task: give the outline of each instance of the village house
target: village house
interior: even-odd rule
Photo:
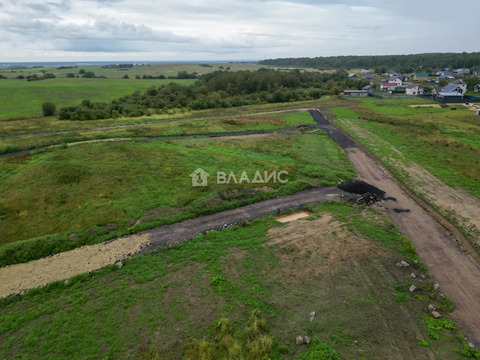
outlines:
[[[383,82],[382,84],[381,82],[380,90],[383,91],[387,92],[388,91],[394,91],[396,89],[397,85],[395,82]]]
[[[375,93],[375,89],[374,87],[370,85],[367,85],[363,87],[362,90],[366,91],[370,94],[374,94]]]
[[[389,82],[393,82],[397,84],[397,86],[401,86],[403,84],[403,80],[399,77],[395,77],[394,79],[389,81]]]
[[[357,78],[357,75],[353,73],[352,73],[348,75],[348,78]]]
[[[365,79],[373,79],[374,75],[373,77],[373,74],[367,73],[363,75]]]
[[[480,92],[480,84],[476,84],[478,85],[475,85],[474,90],[474,92]]]
[[[466,68],[458,68],[460,69],[455,69],[453,72],[454,74],[459,75],[469,75],[470,73],[470,69]]]
[[[362,73],[363,75],[371,73],[370,72],[370,70],[368,69],[362,69]]]
[[[428,73],[420,72],[415,74],[413,79],[415,80],[413,81],[425,81],[427,80],[429,75]]]
[[[423,95],[424,93],[424,88],[419,84],[412,84],[408,86],[407,86],[405,91],[406,95]]]
[[[437,100],[441,102],[463,102],[463,94],[458,92],[450,92],[440,91],[436,96]]]

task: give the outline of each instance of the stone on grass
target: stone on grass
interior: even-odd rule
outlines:
[[[438,283],[434,283],[433,287],[435,289],[433,290],[438,290],[440,286]]]
[[[78,240],[78,235],[76,234],[70,234],[69,236],[69,240],[72,242],[74,242]]]
[[[432,311],[432,313],[431,313],[434,318],[437,319],[441,317],[441,314],[440,313],[436,311]]]
[[[402,260],[400,263],[403,267],[408,267],[411,265],[405,261]]]
[[[417,276],[416,277],[415,273],[411,273],[410,276],[410,278],[415,279]]]
[[[412,284],[409,288],[410,293],[411,292],[414,292],[416,290],[416,286]]]
[[[315,312],[311,312],[309,315],[310,322],[311,320],[312,322],[316,314]]]
[[[306,336],[304,336],[303,343],[306,344],[310,344],[311,340],[310,337]]]
[[[395,264],[397,268],[403,268],[402,264],[399,262],[398,262]]]
[[[434,305],[430,304],[429,303],[428,308],[430,311],[435,311],[436,309],[436,307]]]
[[[302,336],[298,335],[296,337],[296,344],[299,345],[303,344],[304,340]]]
[[[116,265],[120,270],[123,266],[123,265],[122,261],[118,261],[116,264]]]

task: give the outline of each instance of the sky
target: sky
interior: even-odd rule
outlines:
[[[480,51],[480,0],[465,0],[457,2],[442,0],[192,0],[0,0],[0,62],[87,61],[244,61],[283,57],[306,57],[344,55],[376,55],[436,52],[469,52]]]

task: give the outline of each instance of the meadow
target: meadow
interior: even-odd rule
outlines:
[[[335,185],[340,179],[347,180],[353,178],[355,173],[344,152],[322,132],[294,132],[287,132],[227,138],[205,138],[142,140],[123,142],[105,142],[78,144],[74,146],[54,148],[36,153],[0,159],[0,244],[0,265],[26,261],[86,244],[101,242],[106,239],[199,215],[235,207],[263,199],[297,191],[312,185]],[[192,188],[190,174],[200,167],[213,175],[218,171],[233,172],[240,176],[242,171],[253,174],[257,171],[288,170],[289,183],[209,185],[205,188]],[[157,214],[137,226],[133,226],[137,219],[147,216],[147,210]],[[274,188],[275,192],[252,191],[251,188],[266,186]],[[67,240],[70,233],[78,234],[79,239],[73,243]],[[119,228],[109,233],[105,226],[112,222]],[[225,195],[238,188],[238,193]]]
[[[0,138],[0,155],[21,150],[36,148],[54,145],[60,145],[85,141],[127,138],[134,138],[171,135],[204,134],[209,133],[277,129],[316,124],[308,112],[300,112],[284,113],[278,112],[270,114],[243,116],[227,116],[220,119],[190,118],[184,114],[182,118],[168,117],[157,117],[153,119],[146,118],[138,122],[136,126],[128,126],[136,123],[124,124],[120,123],[114,124],[97,121],[93,124],[84,124],[92,126],[97,124],[103,127],[90,130],[63,130],[65,133],[55,131],[51,134],[33,134],[20,137],[12,137]],[[35,121],[24,120],[21,122],[30,124]],[[4,132],[11,132],[12,127],[7,127]],[[34,131],[30,126],[30,131]]]
[[[219,232],[212,231],[191,241],[156,253],[129,259],[120,270],[113,265],[91,274],[80,275],[66,282],[57,282],[20,296],[0,300],[0,357],[7,358],[69,359],[73,358],[144,359],[180,359],[196,359],[217,353],[248,354],[245,358],[298,359],[382,358],[393,353],[408,353],[411,358],[422,358],[434,354],[437,359],[474,359],[478,354],[468,347],[453,323],[447,319],[452,304],[432,288],[430,281],[415,281],[420,290],[410,295],[407,290],[412,282],[407,273],[395,267],[395,262],[404,259],[410,262],[417,260],[412,244],[391,224],[373,210],[333,202],[309,207],[311,218],[283,225],[269,217]],[[435,320],[424,313],[428,304],[434,304],[444,315],[441,320]],[[313,338],[311,347],[294,345],[298,334]],[[409,271],[424,273],[420,264]],[[317,243],[307,240],[312,236],[322,238]],[[309,322],[308,313],[316,311],[314,319]],[[298,233],[310,226],[313,232]],[[306,241],[310,245],[307,252],[302,246]],[[382,322],[377,321],[379,314],[386,319]]]
[[[480,146],[480,124],[474,112],[460,107],[455,111],[445,108],[420,107],[418,108],[410,107],[410,99],[383,100],[371,99],[365,99],[358,106],[331,108],[338,119],[347,119],[352,121],[357,125],[371,132],[395,147],[402,155],[395,151],[389,146],[383,146],[379,143],[365,143],[370,150],[379,155],[396,159],[403,158],[408,161],[414,161],[418,163],[449,186],[463,189],[480,199]],[[338,125],[345,126],[341,121],[337,121]]]
[[[12,79],[0,79],[0,95],[3,99],[0,103],[0,119],[7,119],[23,117],[33,117],[42,115],[42,104],[45,102],[53,102],[58,108],[66,106],[76,105],[87,99],[93,102],[108,101],[130,94],[137,90],[144,91],[151,86],[158,86],[170,83],[174,81],[183,84],[192,84],[195,80],[150,80],[99,78],[56,78],[39,81],[31,81]]]

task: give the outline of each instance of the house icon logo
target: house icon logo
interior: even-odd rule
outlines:
[[[210,175],[204,170],[200,168],[199,168],[193,172],[189,175],[192,179],[192,186],[195,187],[206,187],[208,184],[208,178]]]

